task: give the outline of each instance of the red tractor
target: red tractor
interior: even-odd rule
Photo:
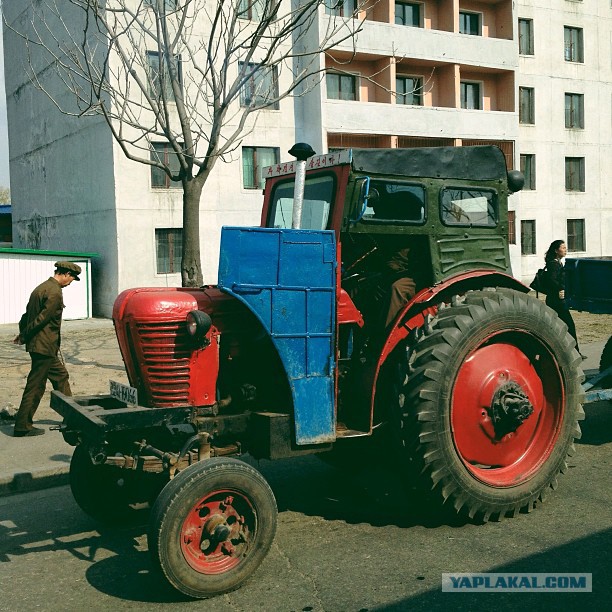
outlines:
[[[580,434],[582,369],[573,341],[560,319],[511,275],[508,248],[507,195],[522,188],[521,173],[507,172],[504,156],[496,147],[352,150],[316,156],[307,145],[297,145],[291,151],[299,160],[267,168],[261,227],[222,229],[218,285],[192,289],[143,288],[124,291],[115,302],[113,319],[131,387],[115,385],[110,396],[68,398],[55,391],[51,405],[64,417],[63,436],[76,447],[71,466],[71,487],[78,504],[89,514],[104,521],[128,518],[144,502],[152,505],[148,543],[155,563],[173,587],[192,597],[210,597],[239,587],[261,563],[274,539],[277,511],[273,492],[257,470],[234,457],[245,453],[268,460],[316,452],[343,463],[390,453],[401,475],[442,504],[481,520],[511,515],[538,504],[555,485]]]

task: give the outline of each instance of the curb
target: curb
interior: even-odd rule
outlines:
[[[60,466],[35,468],[30,471],[23,471],[9,474],[0,475],[0,497],[40,490],[53,487],[65,485],[69,483],[69,464],[65,464]]]

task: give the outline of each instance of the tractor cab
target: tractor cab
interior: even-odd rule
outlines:
[[[385,260],[401,248],[410,248],[410,272],[419,290],[475,269],[506,275],[511,274],[507,237],[508,231],[508,194],[522,189],[522,175],[513,171],[508,174],[503,153],[494,146],[406,149],[351,149],[313,157],[307,161],[303,204],[300,227],[304,229],[333,230],[339,245],[342,288],[352,294],[372,284]],[[296,161],[263,169],[266,180],[261,226],[271,228],[291,228],[294,221],[292,214]]]

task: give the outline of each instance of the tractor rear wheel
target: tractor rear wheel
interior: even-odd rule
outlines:
[[[146,505],[153,500],[165,482],[165,476],[161,474],[143,473],[102,464],[98,465],[93,463],[87,447],[79,444],[75,449],[70,463],[70,486],[75,500],[81,509],[90,516],[101,523],[112,524],[135,523],[146,516]]]
[[[207,598],[231,591],[242,585],[253,573],[264,559],[274,539],[277,522],[277,510],[275,498],[268,484],[259,472],[242,461],[229,458],[212,458],[192,465],[182,471],[167,484],[156,501],[151,514],[148,542],[154,564],[173,587],[187,596],[195,598]]]
[[[453,506],[456,511],[484,521],[530,509],[557,486],[557,475],[567,469],[566,458],[574,452],[574,439],[581,437],[578,421],[584,418],[581,403],[583,376],[580,356],[574,348],[574,341],[557,315],[539,300],[513,290],[498,289],[467,293],[464,302],[440,310],[410,349],[407,380],[399,394],[402,455],[411,471],[418,475],[419,484],[441,502]]]

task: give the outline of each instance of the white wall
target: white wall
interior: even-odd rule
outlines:
[[[60,253],[40,254],[0,251],[0,284],[3,288],[2,298],[0,302],[0,324],[11,323],[18,323],[25,310],[32,290],[54,274],[54,262],[59,260],[76,262],[81,267],[82,273],[78,282],[74,281],[62,291],[65,308],[63,315],[64,320],[89,318],[92,314],[91,309],[91,260],[87,257],[66,256]]]
[[[610,3],[597,0],[552,3],[548,0],[519,0],[517,8],[517,17],[533,19],[534,33],[534,56],[520,56],[518,85],[535,89],[535,125],[521,125],[517,153],[536,154],[536,190],[520,192],[517,208],[517,236],[520,244],[520,220],[532,219],[536,221],[537,254],[520,256],[520,267],[515,268],[515,275],[529,281],[542,264],[545,251],[554,239],[567,239],[567,219],[585,219],[586,251],[571,253],[572,257],[612,255],[612,119],[611,115],[612,91],[612,60],[611,56],[612,10]],[[583,130],[566,129],[564,121],[564,93],[583,93],[585,125]],[[565,157],[585,157],[585,193],[566,192],[564,162]],[[564,57],[564,26],[583,28],[584,50],[584,63],[565,62]]]
[[[57,80],[46,56],[34,54],[29,62],[21,38],[4,25],[5,67],[13,221],[13,244],[15,248],[95,253],[99,255],[92,265],[93,279],[93,310],[99,314],[108,315],[116,294],[116,227],[115,223],[112,137],[102,119],[88,117],[81,119],[61,114],[47,96],[32,85],[29,74],[33,70],[43,86],[62,104],[68,105],[72,98]],[[4,15],[9,23],[21,30],[27,27],[29,1],[16,1],[3,6]],[[67,6],[62,16],[70,28],[72,15]]]

